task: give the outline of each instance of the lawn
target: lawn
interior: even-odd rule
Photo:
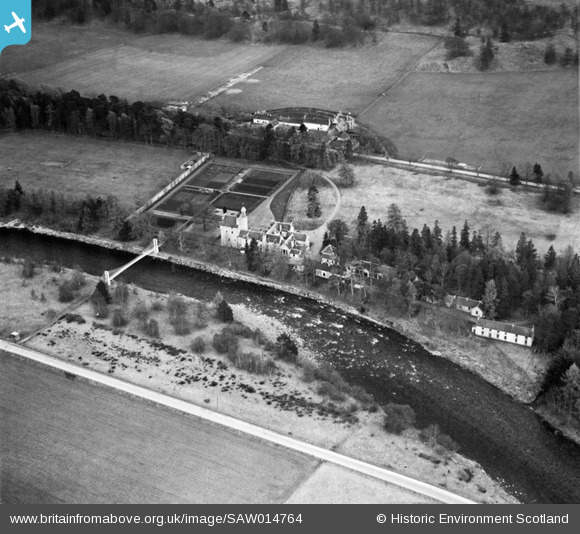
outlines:
[[[379,43],[354,48],[332,49],[309,46],[299,46],[288,48],[285,53],[264,64],[264,68],[252,77],[237,85],[235,93],[218,95],[214,102],[226,104],[235,104],[248,111],[289,107],[310,107],[359,113],[374,101],[383,91],[394,83],[406,72],[413,70],[422,55],[439,42],[437,38],[420,35],[390,34],[379,35]]]
[[[358,119],[392,140],[403,157],[426,157],[443,160],[450,156],[461,162],[477,165],[490,172],[501,172],[514,165],[521,170],[526,162],[540,163],[545,173],[567,175],[570,170],[578,173],[578,148],[579,144],[578,113],[578,73],[577,68],[546,72],[510,72],[479,74],[422,73],[414,71]]]
[[[94,27],[65,29],[60,34],[61,28],[51,24],[47,26],[40,24],[31,47],[12,47],[4,66],[4,52],[0,61],[0,74],[9,74],[32,84],[44,84],[69,90],[74,89],[83,94],[96,95],[100,94],[113,95],[133,101],[142,100],[194,100],[238,75],[251,70],[279,53],[285,47],[243,45],[222,41],[198,40],[179,35],[155,35],[137,38],[132,34],[104,27],[102,32],[95,31]],[[55,42],[55,32],[60,36]]]
[[[333,190],[326,180],[316,178],[313,180],[308,177],[308,175],[304,175],[300,185],[294,192],[288,204],[285,219],[294,223],[294,227],[298,230],[311,230],[317,228],[323,224],[335,206],[337,201]],[[308,204],[308,189],[313,184],[318,190],[318,197],[321,213],[319,217],[311,218],[307,217]]]
[[[121,202],[131,207],[143,204],[183,171],[178,167],[191,154],[187,151],[97,139],[39,133],[21,133],[23,134],[0,135],[0,150],[3,166],[0,175],[0,185],[12,187],[17,179],[25,189],[40,188],[70,195],[116,195]]]
[[[575,198],[575,212],[566,216],[546,212],[538,208],[539,193],[533,193],[503,189],[496,198],[486,195],[484,186],[460,179],[426,175],[394,168],[370,165],[354,167],[358,183],[353,189],[341,189],[343,199],[339,217],[349,225],[352,235],[361,206],[365,206],[370,221],[378,219],[386,222],[388,206],[393,202],[399,206],[411,230],[416,227],[420,230],[424,224],[432,226],[437,219],[444,234],[455,225],[459,231],[467,219],[472,230],[480,230],[489,225],[493,232],[500,231],[505,247],[514,247],[521,233],[525,232],[527,237],[532,239],[540,253],[544,253],[551,244],[558,251],[569,245],[580,251],[580,199]]]

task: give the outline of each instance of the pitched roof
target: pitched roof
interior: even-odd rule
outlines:
[[[307,234],[303,233],[294,233],[294,237],[296,241],[305,242],[307,239]]]
[[[494,321],[486,319],[478,319],[475,325],[481,327],[513,334],[530,337],[534,336],[534,329],[516,325]]]
[[[333,245],[329,244],[321,251],[321,255],[326,256],[334,257],[337,255],[335,247]]]
[[[465,306],[469,308],[474,308],[482,305],[482,301],[478,301],[465,297],[457,297],[456,304],[456,306]]]

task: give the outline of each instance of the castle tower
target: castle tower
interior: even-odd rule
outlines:
[[[239,230],[248,230],[248,218],[246,212],[246,207],[242,206],[240,214],[238,218],[237,219],[237,226]]]

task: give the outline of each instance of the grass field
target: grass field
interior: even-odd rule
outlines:
[[[416,227],[420,230],[425,223],[432,227],[436,219],[444,234],[455,225],[459,231],[467,219],[472,230],[480,230],[489,224],[493,232],[500,231],[505,247],[514,247],[522,231],[533,240],[539,253],[544,253],[551,244],[558,251],[569,245],[573,246],[576,251],[580,250],[580,199],[576,198],[574,202],[575,211],[566,216],[546,212],[538,208],[539,193],[533,193],[503,189],[497,197],[489,197],[485,192],[485,188],[474,183],[459,179],[425,175],[393,168],[369,165],[354,167],[358,182],[355,188],[341,190],[343,200],[339,217],[349,225],[353,234],[360,208],[364,205],[370,222],[377,219],[386,222],[388,206],[393,202],[399,206],[411,230]]]
[[[0,135],[0,149],[3,167],[0,171],[0,185],[12,187],[17,179],[24,188],[40,188],[72,195],[83,196],[87,194],[106,196],[110,194],[116,195],[121,202],[132,208],[143,203],[152,197],[164,186],[182,172],[178,166],[191,154],[187,151],[95,139],[39,133],[24,133],[22,134]]]
[[[66,377],[61,373],[3,355],[0,359],[0,386],[2,444],[1,485],[3,502],[62,503],[262,503],[283,502],[315,466],[316,462],[300,454],[276,447],[195,418],[118,393],[113,390]]]
[[[83,94],[100,94],[113,95],[133,101],[140,100],[194,100],[237,75],[251,70],[265,61],[277,55],[285,47],[243,45],[222,41],[197,40],[179,35],[158,35],[138,37],[134,34],[100,26],[74,27],[70,28],[49,23],[35,26],[32,45],[13,47],[7,52],[3,52],[0,61],[0,74],[13,76],[32,84],[44,84],[69,90],[74,89]]]
[[[300,106],[359,113],[370,104],[405,72],[412,70],[423,54],[438,43],[438,39],[429,36],[394,34],[383,34],[378,45],[369,44],[358,48],[333,49],[299,46],[289,48],[285,53],[266,63],[263,69],[251,78],[237,85],[235,94],[222,94],[215,98],[216,103],[235,104],[248,111]]]
[[[410,74],[364,114],[359,119],[391,139],[404,157],[423,156],[444,160],[449,157],[499,173],[514,164],[521,170],[526,162],[540,163],[545,173],[559,173],[565,177],[570,170],[579,173],[578,78],[577,68],[547,72],[469,74],[424,73],[415,72]]]

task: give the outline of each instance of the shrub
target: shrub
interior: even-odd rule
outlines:
[[[22,271],[22,275],[24,279],[29,279],[33,278],[35,274],[35,270],[36,266],[34,262],[30,259],[26,259],[23,265]]]
[[[116,308],[117,309],[113,310],[112,323],[114,327],[123,327],[127,325],[128,324],[128,320],[125,314],[122,309]]]
[[[71,302],[75,298],[73,287],[69,281],[65,281],[59,286],[58,293],[58,301],[64,303]]]
[[[185,301],[182,297],[175,295],[171,295],[168,300],[167,305],[167,310],[169,317],[169,322],[174,325],[178,320],[185,316],[187,309],[187,305]]]
[[[252,335],[253,342],[257,345],[265,345],[268,340],[267,339],[264,333],[258,328],[253,331],[253,337]]]
[[[135,307],[133,311],[133,315],[140,323],[144,324],[148,321],[149,317],[149,311],[146,304],[140,301]]]
[[[314,371],[314,376],[316,379],[329,382],[339,389],[343,391],[348,389],[348,385],[336,370],[330,363],[326,362],[322,362]]]
[[[45,314],[46,318],[50,321],[54,320],[57,316],[58,315],[55,309],[50,308],[52,309],[48,309]]]
[[[124,306],[127,304],[129,296],[129,290],[127,284],[122,282],[118,282],[115,286],[113,293],[113,301],[118,305]]]
[[[216,317],[222,322],[232,322],[234,318],[232,309],[229,305],[225,300],[221,300],[217,306]]]
[[[316,364],[306,360],[302,362],[303,378],[304,382],[309,383],[313,382],[315,379]]]
[[[223,332],[214,334],[212,341],[212,345],[217,352],[221,354],[225,354],[229,352],[230,348],[234,348],[237,350],[239,343],[239,341],[237,337],[233,335],[226,332],[222,331]]]
[[[296,363],[298,356],[298,349],[295,343],[291,337],[288,334],[284,333],[279,335],[276,341],[276,355],[281,359],[287,361],[291,363]]]
[[[154,300],[151,305],[152,310],[158,312],[158,311],[162,311],[164,308],[164,307],[163,303],[159,300]]]
[[[491,196],[494,196],[499,194],[500,190],[500,188],[498,184],[495,180],[490,180],[487,185],[485,189],[486,193]]]
[[[41,293],[40,300],[43,304],[44,303],[47,301],[46,297],[44,293]]]
[[[317,388],[317,393],[322,396],[327,397],[333,401],[343,401],[346,399],[346,395],[337,389],[334,385],[327,381],[323,381]]]
[[[160,336],[159,330],[159,326],[158,322],[154,319],[149,319],[146,326],[146,334],[150,336],[150,337],[159,338]]]
[[[81,270],[80,272],[80,267],[74,266],[75,269],[72,274],[71,279],[73,287],[78,290],[82,288],[86,283],[86,279],[85,275]]]
[[[235,322],[230,325],[226,326],[223,330],[223,332],[227,332],[233,335],[247,339],[253,339],[254,333],[250,328],[243,324]]]
[[[192,328],[190,323],[186,317],[178,317],[173,324],[175,334],[182,336],[183,335],[187,335],[191,333]]]
[[[384,422],[384,427],[387,431],[395,434],[399,434],[414,425],[416,416],[414,410],[409,405],[405,405],[390,403],[384,406],[385,417]]]
[[[200,337],[197,337],[192,341],[191,346],[191,350],[196,354],[201,354],[205,352],[205,343],[204,339]]]
[[[268,357],[265,358],[258,354],[247,352],[249,353],[238,353],[237,348],[228,353],[228,359],[238,368],[254,374],[269,374],[273,372],[276,367],[274,362]]]

